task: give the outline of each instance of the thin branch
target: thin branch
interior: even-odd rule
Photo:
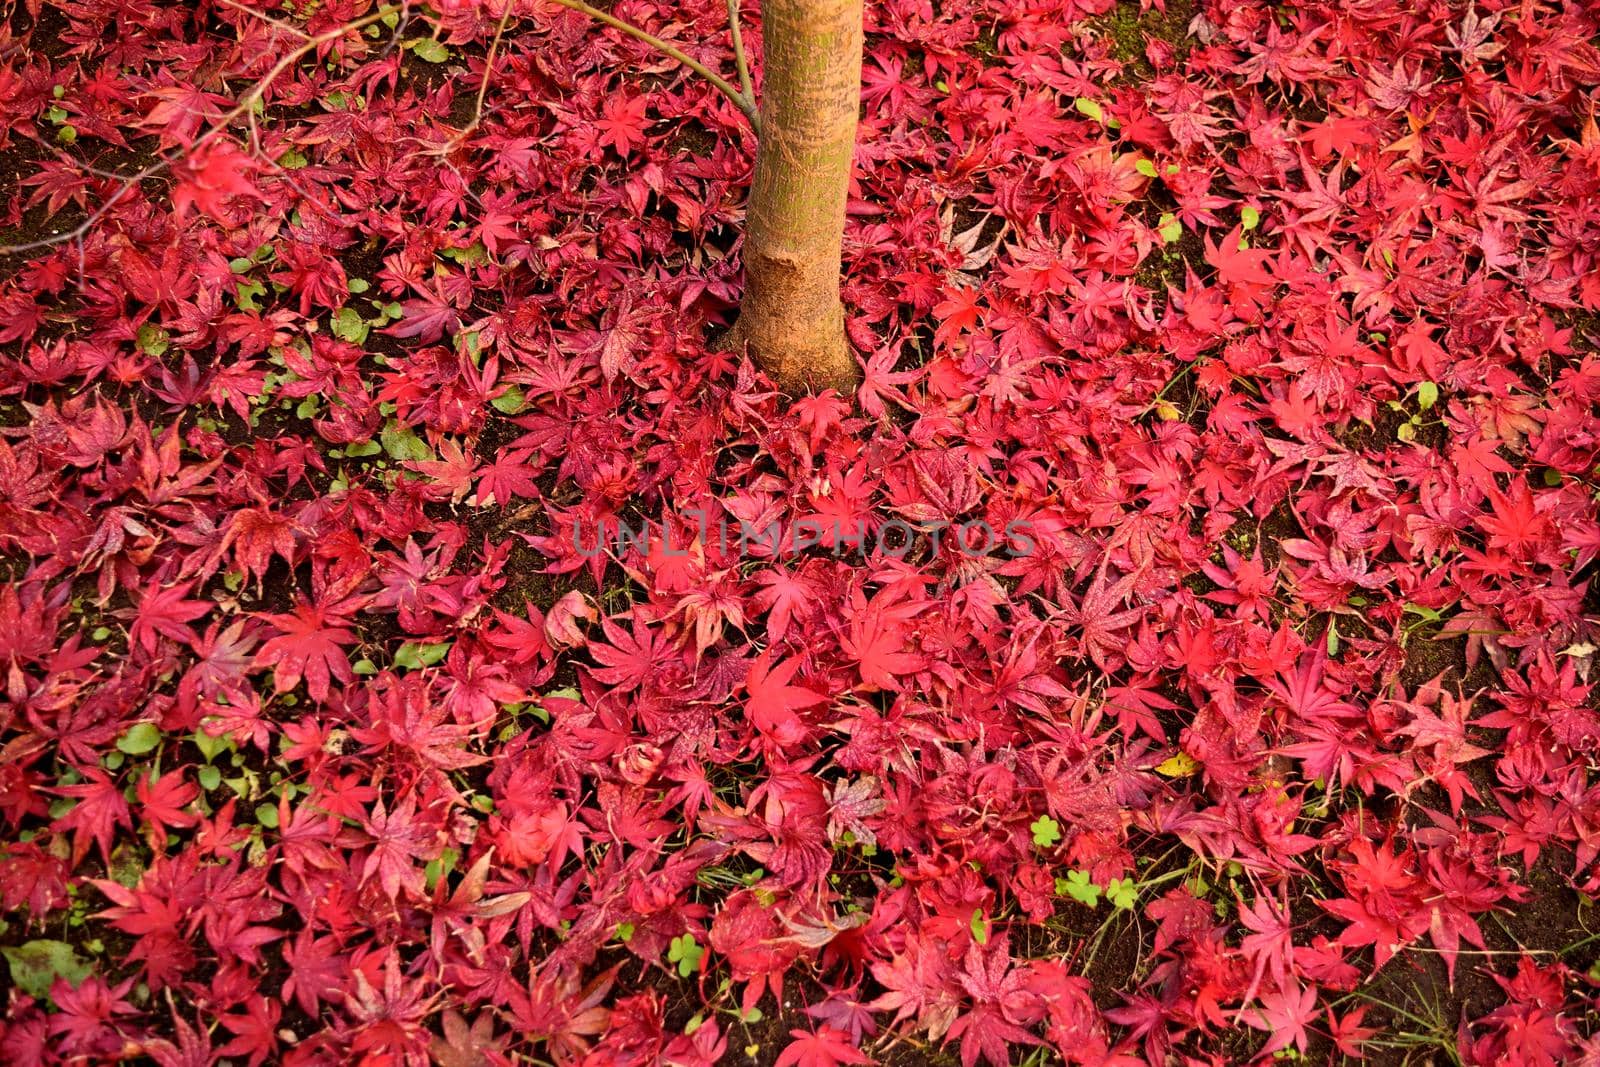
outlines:
[[[513,11],[513,4],[507,0],[506,9],[501,18],[494,37],[487,51],[484,74],[476,96],[473,118],[467,130],[476,130],[481,122],[485,100],[497,51]]]
[[[753,112],[755,107],[755,99],[749,67],[745,52],[739,15],[739,0],[727,0],[731,41],[742,96]]]
[[[442,146],[428,150],[428,154],[444,158],[479,128],[482,121],[486,96],[492,75],[497,51],[513,12],[513,3],[507,2],[505,10],[501,17],[494,37],[487,51],[483,73],[476,96],[473,117],[458,133]]]
[[[747,117],[758,134],[760,130],[758,114],[753,100],[745,96],[729,82],[676,47],[638,27],[619,19],[580,0],[550,0],[555,4],[583,14],[623,32],[660,51],[704,78],[738,107]]]
[[[303,40],[310,40],[310,35],[299,29],[283,21],[249,7],[235,0],[219,0],[224,5],[237,10]]]
[[[307,39],[280,59],[267,73],[239,98],[235,106],[185,149],[189,155],[221,136],[236,119],[250,112],[274,81],[302,57],[323,45],[340,39],[351,32],[357,32],[403,10],[405,5],[387,5],[366,16]],[[18,245],[0,246],[0,255],[11,255],[52,247],[82,238],[132,189],[146,179],[160,175],[179,160],[164,157],[132,175],[121,176],[122,184],[91,214],[78,226],[66,233]]]

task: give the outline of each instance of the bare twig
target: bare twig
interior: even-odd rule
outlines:
[[[233,121],[250,112],[274,81],[302,57],[321,46],[363,29],[403,10],[403,5],[387,5],[366,16],[307,39],[280,59],[268,72],[240,97],[235,106],[186,148],[186,152],[193,153],[224,134]],[[122,184],[74,230],[48,238],[16,245],[0,246],[0,255],[11,255],[52,247],[82,238],[125,196],[142,181],[160,175],[179,160],[164,157],[132,175],[119,175]]]
[[[580,0],[550,0],[555,4],[581,13],[627,34],[667,55],[707,80],[746,115],[756,132],[760,132],[759,119],[753,98],[747,97],[726,80],[676,47],[638,27],[619,19]],[[742,51],[742,39],[739,46]]]
[[[497,52],[513,10],[513,4],[507,0],[505,11],[502,15],[494,37],[487,51],[484,73],[476,97],[473,118],[467,127],[467,131],[475,130],[481,122],[485,100]]]
[[[446,143],[436,148],[428,149],[426,153],[443,159],[455,148],[479,128],[483,118],[486,95],[492,75],[496,54],[513,11],[513,5],[508,1],[487,52],[483,74],[477,91],[472,119]]]
[[[235,0],[219,0],[222,4],[240,11],[302,40],[310,40],[310,35],[290,24],[247,6]]]
[[[731,41],[740,88],[745,103],[750,109],[746,114],[755,114],[755,99],[749,67],[745,52],[739,15],[739,0],[727,0]]]

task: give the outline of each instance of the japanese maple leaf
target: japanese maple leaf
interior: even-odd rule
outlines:
[[[1071,699],[1074,695],[1049,674],[1054,664],[1039,654],[1036,630],[1026,638],[1014,639],[1006,653],[1005,661],[993,665],[994,676],[985,693],[999,706],[1013,705],[1031,710],[1041,715],[1048,715],[1047,706],[1051,700]]]
[[[1270,967],[1274,982],[1281,988],[1285,985],[1293,957],[1293,925],[1286,908],[1278,904],[1269,896],[1262,894],[1250,905],[1239,902],[1239,920],[1253,932],[1242,937],[1240,947],[1243,954],[1255,962],[1251,982],[1243,997],[1245,1003],[1253,999],[1266,970]]]
[[[745,681],[748,697],[745,706],[747,715],[760,733],[772,739],[781,747],[795,743],[804,737],[806,730],[803,720],[795,713],[797,709],[826,703],[829,698],[808,688],[789,684],[800,667],[800,657],[793,657],[773,668],[770,650],[762,653],[752,664]]]
[[[476,456],[467,452],[452,438],[447,438],[440,443],[438,451],[441,460],[407,461],[405,466],[432,479],[432,488],[447,496],[451,503],[456,503],[465,498],[472,489],[472,483],[478,469]],[[516,493],[507,493],[506,500],[510,499]],[[492,494],[491,489],[489,494],[480,491],[480,497]]]
[[[163,987],[180,983],[195,961],[195,954],[183,932],[188,914],[164,894],[152,893],[141,889],[129,891],[116,882],[96,880],[92,883],[115,905],[96,914],[117,929],[134,936],[136,942],[129,952],[129,958],[143,963],[143,977],[154,986]]]
[[[198,1027],[191,1026],[173,1008],[171,1019],[177,1040],[176,1044],[164,1038],[157,1038],[147,1043],[144,1049],[158,1067],[204,1067],[217,1061],[210,1037],[210,1029],[203,1024]]]
[[[1081,647],[1098,667],[1109,673],[1122,663],[1122,649],[1127,645],[1127,636],[1120,633],[1143,615],[1141,609],[1114,610],[1122,605],[1133,586],[1136,576],[1132,574],[1125,576],[1108,588],[1105,581],[1106,573],[1103,565],[1078,604],[1069,601],[1061,610],[1060,616],[1071,625],[1082,629]]]
[[[57,1039],[51,1051],[62,1053],[66,1059],[84,1061],[109,1058],[116,1044],[109,1047],[101,1043],[107,1034],[120,1025],[119,1016],[136,1015],[140,1012],[127,998],[136,983],[132,976],[114,986],[92,974],[75,988],[65,978],[57,977],[50,991],[50,998],[57,1010],[49,1019],[49,1033]],[[210,1062],[208,1056],[200,1062]]]
[[[1352,730],[1347,720],[1327,720],[1308,723],[1297,732],[1308,739],[1284,746],[1278,750],[1283,754],[1305,761],[1306,778],[1320,778],[1333,785],[1350,782],[1356,775],[1358,766],[1365,766],[1378,760],[1379,754],[1375,747],[1363,740],[1359,731]]]
[[[825,1000],[806,1008],[807,1015],[836,1029],[842,1029],[853,1043],[859,1044],[863,1038],[878,1033],[878,1027],[872,1012],[868,1006],[846,994],[834,993]]]
[[[349,620],[341,604],[328,606],[312,603],[299,603],[291,613],[262,615],[280,634],[266,641],[255,655],[254,664],[273,668],[275,692],[282,693],[292,690],[304,677],[308,694],[319,703],[327,698],[332,678],[348,684],[354,677],[348,657],[341,646],[356,642],[356,634],[346,625]]]
[[[454,334],[459,327],[461,321],[459,313],[435,290],[418,288],[420,297],[402,301],[403,316],[400,320],[381,332],[400,338],[416,338],[426,345],[436,342],[446,333]]]
[[[486,507],[496,503],[504,505],[519,497],[532,497],[537,495],[536,479],[541,469],[538,465],[530,462],[533,452],[525,449],[510,449],[497,453],[494,462],[477,468],[478,482],[472,503]]]
[[[1310,721],[1340,719],[1357,714],[1359,710],[1330,691],[1322,684],[1328,657],[1323,647],[1319,644],[1313,651],[1301,657],[1293,674],[1280,669],[1278,679],[1267,682],[1269,690],[1288,707],[1292,720]]]
[[[887,807],[887,801],[878,793],[877,780],[869,775],[853,781],[843,780],[835,784],[827,793],[830,805],[827,828],[829,840],[838,842],[847,831],[859,842],[870,847],[876,843],[875,833],[863,820],[881,813]]]
[[[645,683],[676,655],[669,641],[636,612],[632,618],[631,633],[607,619],[602,619],[602,628],[610,645],[594,642],[589,643],[589,654],[602,665],[590,671],[597,680],[621,693],[631,692]]]
[[[1027,1030],[1008,1021],[999,1008],[992,1004],[984,1003],[976,1006],[956,1019],[949,1029],[949,1037],[961,1037],[961,1067],[975,1067],[981,1055],[993,1067],[1010,1067],[1011,1061],[1010,1050],[1013,1044],[1036,1045],[1040,1043],[1038,1038]]]
[[[414,861],[431,859],[438,836],[436,829],[418,822],[415,802],[409,798],[392,812],[387,811],[381,801],[376,803],[366,823],[366,829],[374,841],[361,872],[363,881],[376,876],[385,895],[395,900],[403,890],[420,891],[424,883],[423,872]]]
[[[648,322],[648,311],[633,309],[630,294],[625,292],[617,305],[608,310],[602,322],[604,336],[598,347],[599,364],[604,379],[609,383],[619,376],[631,373],[637,364],[636,354],[641,347],[642,328]]]
[[[872,977],[886,990],[868,1005],[875,1011],[894,1010],[894,1022],[915,1018],[918,1027],[929,1031],[930,1038],[937,1039],[947,1031],[958,1010],[957,992],[950,980],[950,963],[942,951],[914,940],[907,943],[905,950],[885,961],[871,963]]]
[[[1347,896],[1323,901],[1321,907],[1351,923],[1340,934],[1338,942],[1346,947],[1374,946],[1374,970],[1383,966],[1395,953],[1414,940],[1429,927],[1433,910],[1418,902],[1419,882],[1408,868],[1405,854],[1392,854],[1387,846],[1375,849],[1366,839],[1358,838],[1349,845],[1355,860],[1345,866],[1344,880]]]
[[[863,685],[869,688],[896,690],[900,688],[898,677],[922,668],[924,658],[916,652],[907,650],[907,621],[921,609],[921,603],[892,604],[886,591],[878,594],[869,602],[856,598],[847,632],[841,639],[842,650],[857,662]]]
[[[1316,1017],[1316,986],[1308,986],[1302,989],[1291,984],[1284,989],[1262,994],[1260,1001],[1262,1007],[1254,1013],[1253,1025],[1268,1032],[1269,1038],[1259,1054],[1268,1055],[1292,1044],[1303,1053],[1309,1040],[1305,1025]]]
[[[12,911],[25,905],[31,913],[42,917],[68,904],[67,881],[69,874],[65,859],[48,854],[35,843],[8,843],[4,860],[0,865],[0,909]]]
[[[339,260],[325,253],[321,248],[299,240],[280,242],[277,246],[279,263],[285,268],[270,275],[271,280],[287,287],[300,296],[299,311],[301,315],[309,315],[314,306],[333,308],[342,304],[348,291],[348,278]]]
[[[441,1067],[492,1067],[488,1053],[499,1053],[505,1044],[505,1038],[495,1038],[494,1013],[490,1011],[481,1011],[469,1027],[464,1017],[457,1010],[449,1009],[441,1018],[443,1037],[434,1037],[430,1046],[434,1061]]]
[[[261,167],[258,161],[225,142],[218,142],[197,151],[173,169],[179,179],[172,191],[171,198],[176,217],[181,220],[195,207],[210,218],[223,220],[226,202],[232,197],[241,196],[257,199],[264,198],[251,177]]]
[[[445,770],[455,770],[485,762],[487,757],[476,755],[468,747],[474,733],[471,726],[445,721],[451,710],[449,698],[439,700],[413,675],[407,675],[402,681],[391,685],[373,697],[370,727],[351,726],[350,736],[369,746],[369,752],[399,749],[409,754],[420,764]],[[520,695],[521,690],[512,690],[509,695]]]
[[[136,787],[136,796],[140,806],[141,818],[147,825],[157,851],[164,850],[167,839],[166,827],[180,828],[195,825],[199,816],[184,810],[199,794],[198,786],[185,781],[181,772],[173,772],[162,776],[152,773],[141,778]]]
[[[862,411],[873,418],[884,418],[888,413],[886,402],[905,409],[910,407],[904,392],[900,387],[916,381],[923,373],[917,368],[900,371],[895,370],[901,351],[899,344],[884,345],[864,363],[861,383],[858,388],[857,401]]]
[[[1502,442],[1492,438],[1485,438],[1475,434],[1464,443],[1454,442],[1450,445],[1450,457],[1463,479],[1487,487],[1494,487],[1494,474],[1512,474],[1515,469],[1497,451]]]
[[[341,954],[339,941],[335,936],[316,937],[309,928],[302,928],[292,945],[282,948],[282,955],[290,973],[283,983],[283,997],[292,997],[303,1011],[314,1018],[319,1011],[321,1002],[335,1003],[351,968],[349,959]]]
[[[244,1002],[244,1013],[221,1014],[218,1019],[227,1030],[234,1035],[234,1039],[217,1050],[224,1056],[248,1056],[248,1067],[258,1067],[278,1050],[277,1032],[282,1014],[282,1006],[273,999],[258,995],[248,997]]]
[[[741,598],[724,586],[708,581],[699,589],[694,589],[681,598],[675,611],[684,613],[686,623],[692,625],[695,648],[695,658],[698,663],[705,652],[722,639],[727,624],[742,629],[745,623]]]
[[[339,870],[343,868],[343,859],[335,855],[332,848],[340,825],[338,817],[307,805],[290,805],[288,796],[281,796],[278,805],[279,817],[276,850],[284,866],[297,875],[305,875],[310,869]]]
[[[1220,589],[1203,594],[1206,598],[1221,604],[1240,607],[1242,616],[1254,615],[1264,621],[1270,620],[1269,605],[1276,586],[1278,569],[1267,570],[1263,563],[1259,543],[1248,559],[1242,557],[1225,543],[1222,547],[1225,567],[1207,561],[1202,564],[1202,570]]]
[[[192,710],[198,697],[212,697],[239,687],[251,665],[251,653],[257,642],[255,636],[245,634],[245,620],[238,620],[223,629],[220,623],[213,623],[193,646],[197,660],[178,683],[179,708]]]
[[[56,215],[69,201],[81,207],[85,205],[90,183],[81,169],[53,160],[40,160],[37,171],[22,179],[23,186],[35,186],[24,207],[31,208],[45,201],[45,210]]]
[[[976,1004],[956,1020],[949,1030],[950,1037],[962,1037],[961,1056],[963,1067],[973,1067],[981,1054],[993,1067],[1010,1067],[1009,1043],[1039,1044],[1037,1037],[1012,1022],[1016,1009],[1029,998],[1022,971],[1013,968],[1007,935],[1000,934],[987,949],[975,942],[968,945],[963,968],[957,975],[959,983]]]
[[[228,97],[203,90],[189,82],[173,83],[173,75],[163,69],[157,76],[167,83],[146,89],[142,95],[157,100],[140,124],[149,129],[161,129],[163,143],[170,145],[193,143],[203,126],[209,126],[223,115],[223,107],[233,103]]]
[[[1330,116],[1311,126],[1299,137],[1304,142],[1309,142],[1315,155],[1319,158],[1325,158],[1334,153],[1346,154],[1359,147],[1376,144],[1376,137],[1372,130],[1372,120],[1359,116]]]
[[[1277,282],[1269,266],[1270,255],[1268,251],[1244,247],[1242,226],[1237,226],[1217,244],[1213,244],[1209,238],[1205,239],[1205,261],[1216,269],[1220,280],[1231,285],[1271,286]]]
[[[873,1064],[873,1060],[851,1045],[847,1034],[826,1024],[813,1033],[797,1029],[789,1031],[794,1040],[776,1060],[774,1067],[837,1067],[841,1065]]]
[[[383,586],[372,598],[369,606],[375,610],[393,610],[397,612],[402,626],[413,633],[426,631],[430,584],[439,576],[441,549],[425,552],[414,539],[408,538],[404,547],[404,555],[399,558],[390,557],[380,573]]]
[[[515,913],[530,901],[532,893],[524,891],[485,896],[488,871],[493,858],[492,849],[482,854],[447,898],[448,887],[446,879],[440,879],[435,885],[433,893],[431,942],[435,952],[446,954],[448,943],[458,938],[478,936],[475,921],[490,919]]]
[[[516,223],[528,213],[529,205],[517,199],[515,192],[485,194],[480,198],[481,212],[478,217],[478,236],[489,253],[498,256],[502,247],[516,244],[519,234]]]
[[[357,1027],[350,1046],[357,1062],[384,1063],[414,1061],[415,1057],[408,1055],[409,1050],[426,1046],[427,1033],[423,1023],[437,1008],[441,995],[422,983],[407,978],[402,974],[398,951],[386,952],[381,988],[375,987],[364,968],[354,968],[355,991],[346,995],[346,1011]]]
[[[1564,1001],[1561,964],[1554,964],[1548,969],[1542,968],[1525,955],[1519,961],[1517,974],[1509,979],[1500,975],[1492,976],[1509,997],[1508,1002],[1490,1012],[1484,1019],[1497,1025],[1504,1043],[1504,1053],[1496,1058],[1498,1062],[1541,1067],[1577,1062],[1574,1045],[1579,1036],[1572,1019],[1563,1010]]]
[[[74,866],[82,860],[88,849],[88,842],[92,838],[99,847],[102,856],[109,864],[116,827],[132,828],[129,808],[120,788],[96,767],[86,772],[87,780],[79,784],[62,786],[57,790],[62,796],[76,798],[76,803],[52,824],[51,830],[73,830],[72,862]]]
[[[1492,754],[1489,750],[1471,744],[1467,739],[1466,730],[1473,699],[1458,699],[1443,691],[1438,694],[1438,713],[1433,712],[1420,702],[1406,704],[1414,716],[1412,721],[1398,729],[1397,733],[1412,736],[1418,746],[1430,748],[1444,771]],[[1450,794],[1453,810],[1459,810],[1463,789],[1477,795],[1471,784],[1458,775],[1442,774],[1436,771],[1434,775]]]
[[[129,634],[130,644],[140,647],[153,654],[156,650],[159,636],[165,636],[185,644],[194,644],[195,634],[186,624],[205,615],[214,607],[209,602],[184,599],[194,583],[188,582],[177,585],[158,589],[144,596],[133,615],[134,621]]]
[[[1378,1034],[1377,1030],[1362,1025],[1368,1006],[1360,1004],[1342,1016],[1336,1015],[1331,1007],[1327,1009],[1329,1035],[1340,1053],[1349,1058],[1360,1059],[1364,1056],[1362,1045]]]
[[[954,288],[946,290],[946,298],[932,309],[940,323],[935,332],[935,343],[947,345],[963,333],[976,328],[978,322],[981,291],[975,288]]]
[[[292,568],[294,564],[295,526],[292,520],[261,507],[238,510],[228,520],[228,531],[224,538],[224,548],[232,547],[235,562],[259,582],[264,576],[274,554],[278,555]]]
[[[1447,980],[1452,986],[1460,949],[1460,942],[1464,939],[1481,950],[1486,946],[1480,926],[1470,913],[1453,900],[1449,891],[1453,887],[1445,886],[1446,892],[1433,902],[1429,922],[1430,938],[1446,965]],[[1472,876],[1459,870],[1453,873],[1455,880],[1463,883],[1470,882]]]
[[[781,641],[787,633],[793,617],[802,620],[809,618],[815,605],[817,589],[799,573],[777,567],[759,574],[755,580],[761,587],[753,596],[759,608],[768,612],[767,630],[771,641]]]
[[[649,106],[649,98],[642,96],[629,99],[613,96],[606,100],[600,117],[594,120],[594,126],[600,132],[596,142],[600,147],[612,146],[620,157],[627,157],[635,145],[642,146],[645,142],[644,130],[649,123],[645,116]]]
[[[1285,431],[1304,440],[1318,435],[1325,421],[1315,403],[1298,382],[1290,382],[1284,397],[1270,395],[1267,406],[1278,426]]]
[[[1478,523],[1489,535],[1487,542],[1490,548],[1502,548],[1514,554],[1524,555],[1530,550],[1538,548],[1545,540],[1551,529],[1549,519],[1537,511],[1533,497],[1525,482],[1518,478],[1516,489],[1508,496],[1493,488],[1489,488],[1489,497],[1493,510],[1493,514],[1479,517]]]

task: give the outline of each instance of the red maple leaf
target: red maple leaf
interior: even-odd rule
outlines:
[[[933,311],[940,324],[935,332],[935,342],[945,346],[965,332],[975,329],[978,321],[981,293],[977,288],[953,288],[946,290],[946,298],[934,307]]]
[[[217,1018],[235,1038],[217,1051],[224,1056],[247,1055],[249,1067],[256,1067],[274,1054],[278,1047],[277,1031],[282,1012],[282,1006],[274,1000],[261,996],[252,996],[245,999],[243,1013],[222,1014]]]
[[[87,773],[88,780],[80,784],[58,787],[61,796],[76,798],[76,803],[52,824],[52,830],[73,830],[72,862],[75,866],[87,852],[89,839],[93,839],[99,847],[102,856],[109,864],[116,827],[132,828],[129,808],[121,790],[103,771],[93,767]]]
[[[260,583],[275,552],[292,568],[294,564],[295,525],[291,520],[266,508],[259,507],[240,510],[231,516],[223,546],[233,548],[235,562]]]
[[[194,583],[187,582],[178,585],[157,589],[144,597],[133,615],[134,621],[129,634],[130,644],[140,647],[153,654],[156,650],[159,636],[165,636],[185,644],[193,644],[196,636],[187,624],[211,611],[213,605],[207,602],[184,599]]]
[[[1102,565],[1079,603],[1066,602],[1059,615],[1069,624],[1082,630],[1081,648],[1098,667],[1109,673],[1122,663],[1122,650],[1127,646],[1127,636],[1121,632],[1144,615],[1141,609],[1116,610],[1123,605],[1134,584],[1135,575],[1126,575],[1108,587],[1106,583],[1106,570]]]
[[[1519,478],[1515,489],[1508,495],[1490,487],[1489,497],[1493,510],[1492,514],[1479,517],[1479,524],[1489,535],[1487,542],[1490,548],[1502,548],[1516,555],[1523,555],[1542,544],[1551,530],[1549,519],[1537,510],[1534,499],[1526,483]]]
[[[818,591],[798,572],[775,567],[757,576],[756,581],[762,587],[754,595],[755,602],[763,610],[768,611],[767,631],[771,641],[781,641],[787,633],[792,619],[797,618],[803,620],[810,617]]]
[[[629,99],[613,95],[606,99],[600,117],[594,120],[594,126],[599,132],[596,142],[600,147],[612,146],[620,156],[627,157],[635,145],[643,145],[645,141],[644,130],[649,123],[646,114],[650,102],[648,97],[642,96]]]
[[[797,1029],[789,1031],[793,1039],[776,1060],[774,1067],[838,1067],[842,1065],[872,1064],[873,1060],[851,1045],[847,1034],[830,1026],[823,1025],[815,1033]]]
[[[1268,251],[1248,247],[1244,238],[1242,226],[1235,226],[1219,243],[1213,244],[1208,236],[1205,240],[1205,261],[1217,270],[1219,280],[1231,285],[1272,287],[1276,280],[1269,266],[1271,256]]]
[[[900,688],[898,677],[919,669],[924,659],[918,652],[908,650],[907,621],[924,606],[916,602],[895,604],[887,590],[878,594],[868,603],[857,594],[852,605],[854,611],[847,632],[841,639],[842,650],[856,661],[863,685],[870,688],[896,690]]]
[[[366,829],[374,841],[361,872],[361,879],[366,880],[376,875],[383,892],[391,899],[397,898],[403,890],[420,891],[424,883],[423,871],[414,861],[431,859],[436,850],[437,830],[419,821],[415,802],[409,798],[392,812],[387,811],[381,801],[376,804],[365,822]]]
[[[1300,988],[1292,983],[1286,987],[1263,994],[1260,998],[1261,1008],[1253,1013],[1253,1026],[1269,1031],[1269,1039],[1260,1054],[1266,1055],[1293,1045],[1304,1053],[1309,1039],[1305,1026],[1316,1017],[1317,988],[1313,985]]]
[[[607,619],[602,620],[602,627],[610,645],[590,641],[589,652],[602,666],[592,669],[593,676],[604,684],[615,687],[617,692],[626,693],[638,688],[660,671],[661,667],[675,655],[670,643],[636,612],[632,618],[631,633]]]
[[[224,220],[227,201],[236,195],[258,200],[264,198],[251,178],[261,165],[257,160],[239,151],[230,144],[219,142],[197,150],[173,169],[179,180],[171,193],[175,216],[182,220],[194,206],[207,216],[220,221]]]
[[[800,657],[793,657],[773,668],[770,651],[762,653],[752,664],[745,682],[748,696],[745,706],[747,715],[758,731],[782,747],[798,742],[806,734],[806,726],[795,710],[828,702],[827,697],[808,688],[789,684],[800,667]]]
[[[299,603],[291,613],[261,615],[280,635],[267,640],[255,655],[254,664],[273,668],[275,692],[282,693],[292,690],[304,677],[308,694],[318,702],[327,699],[331,678],[348,684],[354,677],[348,658],[341,646],[355,643],[356,635],[347,625],[349,620],[342,605],[324,606],[312,603]]]
[[[182,772],[173,772],[163,776],[153,773],[141,777],[136,787],[136,794],[142,819],[148,825],[150,836],[156,850],[164,850],[167,840],[166,827],[192,827],[198,820],[198,815],[184,810],[199,794],[198,786],[185,781]]]

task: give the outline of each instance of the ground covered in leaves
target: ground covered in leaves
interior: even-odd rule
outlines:
[[[737,300],[740,221],[755,142],[735,107],[656,52],[540,0],[382,9],[365,0],[308,3],[12,0],[0,45],[0,479],[0,940],[4,1062],[209,1064],[1216,1063],[1280,1060],[1538,1064],[1599,1062],[1600,717],[1595,698],[1600,239],[1597,17],[1577,1],[1111,4],[1105,0],[888,0],[872,4],[844,292],[865,377],[858,395],[784,400],[735,357],[707,350]],[[612,10],[730,72],[723,5],[622,0]]]

